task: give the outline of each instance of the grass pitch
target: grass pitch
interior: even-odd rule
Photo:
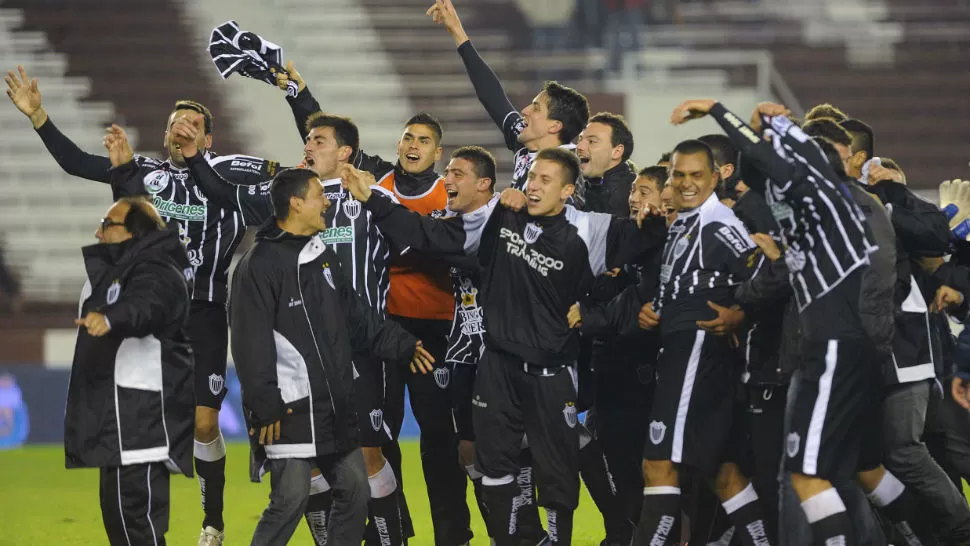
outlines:
[[[97,469],[65,470],[62,445],[27,447],[10,451],[0,451],[0,546],[49,545],[94,545],[107,543],[101,520],[98,492],[98,473]],[[259,517],[268,502],[269,483],[254,484],[248,481],[248,445],[243,443],[228,444],[227,479],[225,498],[226,545],[248,545]],[[173,546],[195,546],[201,526],[202,512],[197,480],[174,475],[171,480],[171,515],[167,543]],[[405,486],[417,536],[408,543],[413,546],[433,545],[432,525],[417,441],[402,442]],[[602,520],[584,489],[574,523],[574,544],[596,546],[604,536]],[[467,490],[475,537],[471,544],[485,545],[489,543],[469,482]],[[290,544],[313,546],[312,540],[305,525],[301,523]]]

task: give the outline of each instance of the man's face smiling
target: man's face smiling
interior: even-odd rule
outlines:
[[[712,195],[717,184],[718,177],[716,171],[712,167],[708,158],[704,153],[683,154],[678,152],[672,156],[670,182],[679,199],[680,208],[688,210],[698,207],[702,204]]]
[[[540,92],[530,104],[521,111],[523,128],[518,137],[519,143],[532,150],[536,143],[544,137],[561,129],[562,123],[549,118],[549,101],[545,92]]]
[[[411,174],[419,174],[429,169],[441,158],[442,150],[434,132],[431,127],[421,124],[413,124],[406,127],[397,147],[400,164],[404,171]]]
[[[449,163],[445,171],[445,178],[444,183],[448,198],[447,204],[449,210],[460,213],[468,212],[471,206],[475,203],[475,199],[480,190],[480,186],[488,183],[477,177],[475,173],[474,164],[465,158],[454,158]]]

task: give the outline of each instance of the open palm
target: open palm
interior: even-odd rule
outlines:
[[[10,70],[4,79],[8,87],[7,94],[16,107],[27,116],[32,116],[42,107],[42,101],[37,79],[31,80],[22,66],[18,66],[19,75]]]

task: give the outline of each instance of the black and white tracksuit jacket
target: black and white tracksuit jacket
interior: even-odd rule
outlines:
[[[280,420],[282,439],[264,447],[253,443],[256,470],[260,468],[264,458],[307,458],[352,450],[358,447],[355,405],[352,399],[354,374],[352,351],[370,352],[389,361],[407,360],[413,354],[417,340],[395,323],[386,321],[355,292],[335,253],[316,236],[298,236],[282,231],[271,218],[258,232],[256,244],[242,257],[234,272],[230,303],[231,350],[242,387],[244,410],[249,427],[257,429]]]
[[[88,279],[80,297],[79,318],[93,312],[103,313],[111,330],[103,337],[91,337],[83,327],[78,330],[64,421],[66,467],[112,467],[161,462],[171,471],[192,475],[195,402],[193,387],[193,358],[185,333],[190,305],[192,270],[175,230],[166,230],[116,244],[96,244],[82,249]]]

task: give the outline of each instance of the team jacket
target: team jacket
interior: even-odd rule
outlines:
[[[659,291],[654,309],[661,317],[660,323],[662,336],[675,332],[697,330],[696,322],[714,319],[717,315],[708,305],[708,301],[728,307],[735,303],[734,290],[741,283],[752,277],[759,269],[763,260],[761,251],[751,240],[745,227],[729,208],[719,202],[714,193],[702,205],[694,209],[678,212],[676,220],[669,227],[661,266]]]
[[[210,205],[188,170],[176,167],[168,160],[162,161],[143,156],[136,156],[129,164],[119,167],[128,176],[112,178],[110,160],[106,157],[86,153],[57,129],[53,122],[49,120],[36,131],[52,155],[66,173],[83,178],[111,184],[115,198],[134,195],[150,195],[153,203],[165,221],[177,224],[181,240],[195,273],[194,300],[226,303],[228,271],[234,252],[246,232],[240,217],[234,210]],[[238,184],[255,184],[273,177],[279,166],[276,162],[243,155],[218,156],[207,151],[204,158],[226,179]]]
[[[242,387],[244,409],[249,427],[257,428],[281,421],[281,440],[263,448],[253,439],[255,468],[259,468],[264,458],[306,458],[354,449],[358,446],[353,388],[352,351],[368,352],[390,361],[400,361],[412,356],[417,340],[394,323],[382,321],[378,313],[355,293],[335,253],[317,237],[292,235],[279,229],[274,221],[269,221],[257,233],[257,242],[240,260],[235,270],[230,303],[231,350]]]
[[[388,312],[395,315],[421,319],[450,320],[452,316],[452,298],[447,264],[437,260],[430,260],[416,252],[399,252],[405,249],[397,245],[391,237],[392,250],[399,251],[391,253],[391,281],[387,301]],[[443,216],[447,207],[447,195],[444,189],[443,178],[430,167],[422,173],[414,174],[404,171],[398,163],[390,163],[378,156],[359,151],[354,161],[357,168],[371,173],[379,181],[379,185],[393,193],[402,204],[411,210],[434,217]],[[306,119],[322,109],[307,87],[294,98],[287,97],[302,139],[306,138]]]
[[[628,162],[622,162],[604,173],[602,177],[584,179],[585,193],[585,210],[592,212],[601,212],[621,217],[629,215],[629,206],[628,202],[632,186],[637,177],[636,172]]]
[[[566,319],[569,307],[587,292],[594,277],[606,271],[609,266],[635,262],[640,254],[658,245],[662,237],[656,228],[663,219],[653,218],[640,231],[633,220],[614,219],[608,215],[582,212],[568,206],[558,216],[532,217],[524,212],[514,212],[499,206],[497,197],[481,209],[453,218],[438,220],[412,213],[375,193],[365,204],[383,230],[393,232],[412,248],[450,254],[476,254],[483,270],[479,295],[484,313],[487,347],[516,356],[524,361],[541,366],[567,365],[575,361],[578,345],[576,333],[570,330]]]
[[[105,315],[111,329],[104,337],[91,337],[83,327],[78,330],[64,420],[66,466],[70,468],[122,466],[162,461],[172,471],[192,476],[195,400],[193,390],[193,358],[184,331],[189,312],[192,271],[175,231],[163,231],[117,244],[98,244],[82,248],[88,278],[80,297],[79,318],[96,311]]]

